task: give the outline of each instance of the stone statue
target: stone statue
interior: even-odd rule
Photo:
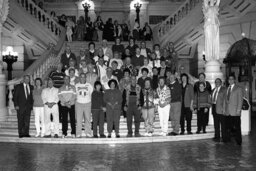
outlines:
[[[215,60],[219,60],[219,26],[220,24],[218,19],[219,9],[220,0],[204,0],[203,4],[204,22],[205,43],[205,51],[206,61]]]

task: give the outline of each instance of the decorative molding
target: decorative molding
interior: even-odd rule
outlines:
[[[1,25],[6,21],[9,11],[9,0],[0,0],[0,21]]]

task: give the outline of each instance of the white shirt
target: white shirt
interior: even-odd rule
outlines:
[[[44,104],[48,102],[51,103],[58,103],[59,101],[58,93],[58,89],[54,87],[50,88],[49,87],[44,89],[43,89],[42,93],[41,97],[42,95],[42,99],[44,103]]]
[[[141,49],[140,55],[144,55],[142,56],[147,57],[147,53],[146,49]]]
[[[30,86],[27,84],[23,83],[25,95],[27,99],[28,95],[30,95]],[[27,93],[27,91],[28,91],[28,92]]]
[[[87,83],[83,84],[81,83],[77,83],[75,86],[76,90],[77,100],[75,100],[79,103],[90,103],[91,101],[91,97],[93,90],[93,86],[92,88],[91,84]]]
[[[214,104],[216,104],[217,99],[220,88],[221,87],[216,87],[213,93],[213,95],[212,99]],[[216,96],[216,99],[213,98]],[[215,94],[216,94],[216,95],[215,96]],[[214,102],[214,100],[215,100],[215,101]]]
[[[107,66],[105,65],[102,66],[97,64],[96,67],[96,68],[98,71],[98,75],[100,78],[101,81],[102,79],[102,77],[106,76],[106,72]]]

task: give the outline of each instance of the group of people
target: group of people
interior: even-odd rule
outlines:
[[[116,38],[116,44],[110,48],[107,44],[107,40],[102,40],[102,48],[96,49],[94,43],[90,42],[87,50],[81,49],[79,57],[72,53],[68,45],[65,52],[61,57],[61,61],[56,70],[51,73],[47,79],[43,81],[39,78],[35,79],[34,84],[34,90],[30,83],[30,76],[24,76],[23,83],[15,87],[14,96],[14,102],[15,108],[18,112],[19,137],[29,137],[29,124],[30,114],[32,107],[35,114],[35,123],[37,132],[36,136],[49,137],[53,134],[55,138],[59,137],[59,123],[61,120],[62,126],[62,138],[67,137],[68,123],[68,114],[70,119],[72,137],[82,137],[82,124],[84,120],[84,129],[86,137],[105,138],[104,129],[104,123],[107,122],[107,137],[111,138],[114,129],[117,138],[121,137],[119,133],[120,117],[122,115],[127,118],[127,137],[135,136],[140,138],[140,122],[144,120],[145,132],[144,136],[152,136],[154,131],[154,120],[157,113],[159,116],[161,131],[161,136],[173,135],[185,135],[185,121],[187,134],[193,134],[191,129],[192,113],[197,113],[197,134],[202,133],[206,133],[206,128],[208,124],[209,110],[212,106],[212,112],[214,117],[215,133],[214,141],[218,141],[222,140],[226,142],[230,141],[231,132],[234,133],[238,144],[242,144],[240,123],[241,107],[243,97],[243,93],[241,88],[235,84],[235,76],[229,76],[229,82],[230,86],[227,88],[222,87],[222,79],[215,79],[216,88],[212,90],[210,83],[206,81],[204,73],[199,74],[199,80],[194,85],[190,84],[188,73],[177,73],[177,54],[174,49],[172,41],[167,49],[161,50],[159,45],[154,45],[152,50],[146,47],[145,42],[141,42],[140,47],[136,45],[134,39],[130,39],[130,43],[125,49],[120,42],[120,38]],[[170,133],[168,129],[169,120],[171,120],[172,131]],[[53,123],[55,129],[51,129],[51,122]],[[135,130],[132,129],[134,119]],[[93,131],[91,131],[91,119],[92,121],[92,127]]]
[[[134,26],[134,27],[135,28],[131,29],[130,25],[125,23],[121,24],[116,20],[113,23],[112,18],[109,18],[106,22],[106,23],[103,22],[100,16],[99,15],[93,23],[89,17],[85,19],[83,16],[80,16],[76,23],[70,18],[63,15],[61,18],[60,23],[67,29],[66,33],[68,42],[72,42],[72,40],[85,41],[83,40],[90,41],[97,41],[102,42],[103,38],[109,41],[114,41],[116,37],[118,37],[123,41],[128,41],[130,37],[132,37],[136,40],[140,40],[151,41],[152,39],[152,32],[151,28],[148,23],[145,23],[144,27],[142,28],[141,29],[140,25],[136,19]]]

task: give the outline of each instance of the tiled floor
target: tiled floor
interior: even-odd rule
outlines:
[[[71,170],[78,171],[96,171],[100,170],[104,171],[108,170],[119,171],[135,171],[186,170],[186,171],[193,170],[256,170],[256,135],[243,136],[243,143],[241,147],[233,143],[227,145],[223,144],[215,143],[210,140],[203,140],[179,142],[159,143],[142,144],[98,145],[51,145],[29,144],[0,143],[0,170],[7,171],[11,170],[26,171],[43,170],[41,171],[54,170],[67,171]]]

